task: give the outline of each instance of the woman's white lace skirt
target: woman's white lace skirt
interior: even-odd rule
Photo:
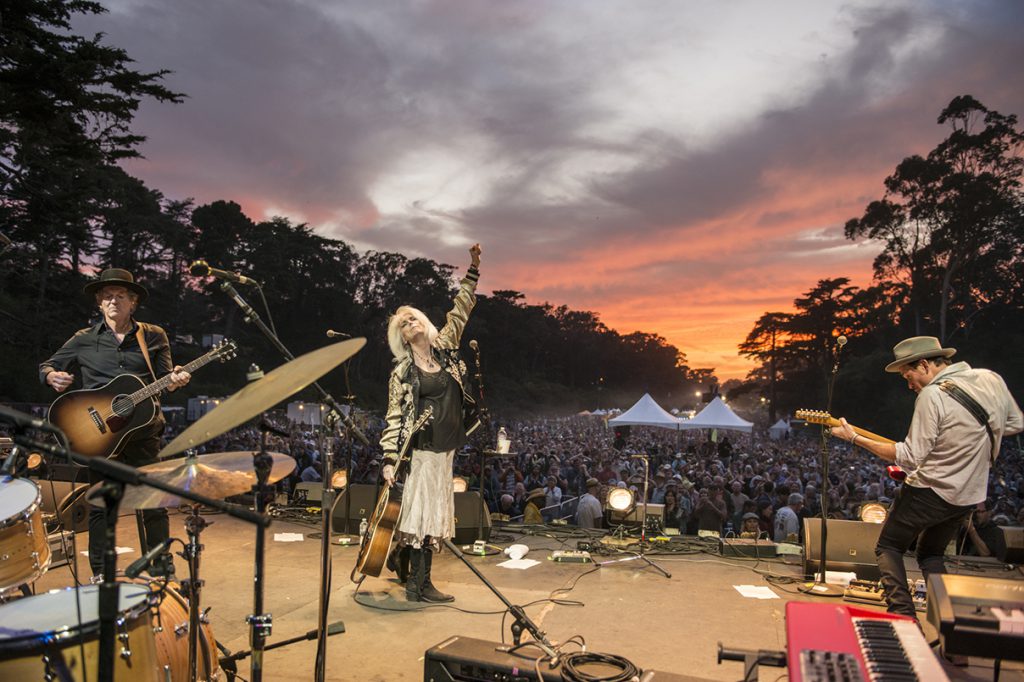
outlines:
[[[451,538],[454,534],[454,516],[453,463],[455,451],[435,452],[414,449],[411,455],[409,473],[404,483],[402,507],[398,524],[400,541],[419,548],[425,536],[436,538]]]

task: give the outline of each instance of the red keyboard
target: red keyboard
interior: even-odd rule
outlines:
[[[892,680],[948,681],[948,677],[914,620],[908,617],[838,604],[794,602],[786,604],[787,655],[790,682],[886,682]]]

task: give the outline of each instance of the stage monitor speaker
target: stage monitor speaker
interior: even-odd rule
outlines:
[[[491,520],[490,515],[483,502],[478,491],[467,491],[454,494],[455,510],[455,534],[453,540],[456,545],[470,544],[478,539],[478,526],[482,518],[482,540],[489,540],[491,529]]]
[[[1024,564],[1024,527],[1018,526],[999,526],[1003,536],[1005,551],[1001,556],[997,557],[1002,561],[1008,564]]]
[[[369,484],[353,484],[344,490],[336,502],[332,519],[333,532],[357,533],[361,520],[371,516],[376,502],[376,486]],[[490,539],[491,519],[477,491],[469,491],[454,494],[455,514],[455,528],[454,543],[459,544],[468,544],[477,539],[478,523],[483,518],[483,540]],[[352,495],[346,523],[346,495]]]
[[[336,500],[332,517],[332,524],[333,532],[351,534],[358,533],[361,520],[370,518],[376,504],[377,486],[373,484],[352,484],[342,491]]]
[[[846,520],[829,519],[828,524],[826,564],[829,571],[854,572],[860,580],[878,580],[880,575],[874,552],[882,524]],[[806,577],[812,580],[815,573],[820,571],[821,543],[821,518],[804,518],[804,554],[803,569]]]

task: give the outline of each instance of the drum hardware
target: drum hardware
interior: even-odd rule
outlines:
[[[104,575],[114,576],[116,569],[115,535],[116,531],[117,510],[126,485],[146,484],[177,497],[185,498],[228,513],[233,516],[258,526],[261,530],[271,523],[265,516],[231,504],[167,484],[157,477],[148,477],[146,473],[115,460],[95,457],[89,458],[73,452],[63,446],[37,440],[17,433],[14,438],[19,445],[37,449],[57,457],[68,458],[87,466],[96,474],[108,481],[89,495],[103,497],[108,522],[105,536]],[[98,600],[99,632],[98,679],[102,682],[112,682],[114,675],[117,607],[119,603],[119,590],[117,581],[108,579],[99,586]]]
[[[312,384],[320,394],[322,402],[334,410],[352,434],[369,446],[367,440],[331,395],[316,380],[347,360],[366,344],[365,338],[352,339],[324,347],[296,358],[229,282],[224,281],[219,286],[243,311],[245,321],[258,327],[288,362],[252,381],[211,412],[206,414],[171,441],[159,454],[164,457],[195,447],[263,413],[300,390]],[[262,527],[256,529],[253,613],[248,618],[252,651],[251,682],[262,682],[263,654],[266,637],[270,634],[272,616],[263,612],[263,580],[265,541],[264,531]],[[270,464],[266,446],[267,430],[263,427],[260,449],[252,455],[257,481],[254,487],[256,513],[262,513]],[[324,656],[317,656],[317,682],[323,679]]]

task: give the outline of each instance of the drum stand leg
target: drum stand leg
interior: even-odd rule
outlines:
[[[104,579],[100,586],[98,595],[100,630],[98,668],[98,678],[100,682],[113,682],[115,662],[115,645],[117,641],[117,621],[119,610],[119,584],[116,578],[116,525],[119,507],[124,491],[124,482],[107,480],[100,489],[105,505],[104,510],[106,523],[103,564]]]
[[[263,592],[265,549],[265,529],[260,525],[256,531],[254,579],[254,601],[253,614],[247,617],[251,632],[250,637],[252,656],[250,682],[262,682],[263,655],[266,638],[270,635],[272,627],[272,615],[263,613]],[[257,514],[264,514],[263,496],[273,463],[271,455],[266,452],[267,433],[264,429],[259,450],[253,453],[254,469],[258,480],[254,488],[254,509]]]
[[[190,682],[198,682],[198,639],[201,618],[200,603],[200,593],[204,582],[199,578],[200,556],[204,546],[199,542],[201,533],[209,523],[199,515],[200,504],[192,506],[192,513],[184,523],[190,542],[185,546],[184,557],[188,563],[189,579],[181,583],[183,594],[188,598],[189,608],[189,639],[188,644],[189,678]],[[204,679],[209,680],[212,672],[211,653],[204,653]]]

